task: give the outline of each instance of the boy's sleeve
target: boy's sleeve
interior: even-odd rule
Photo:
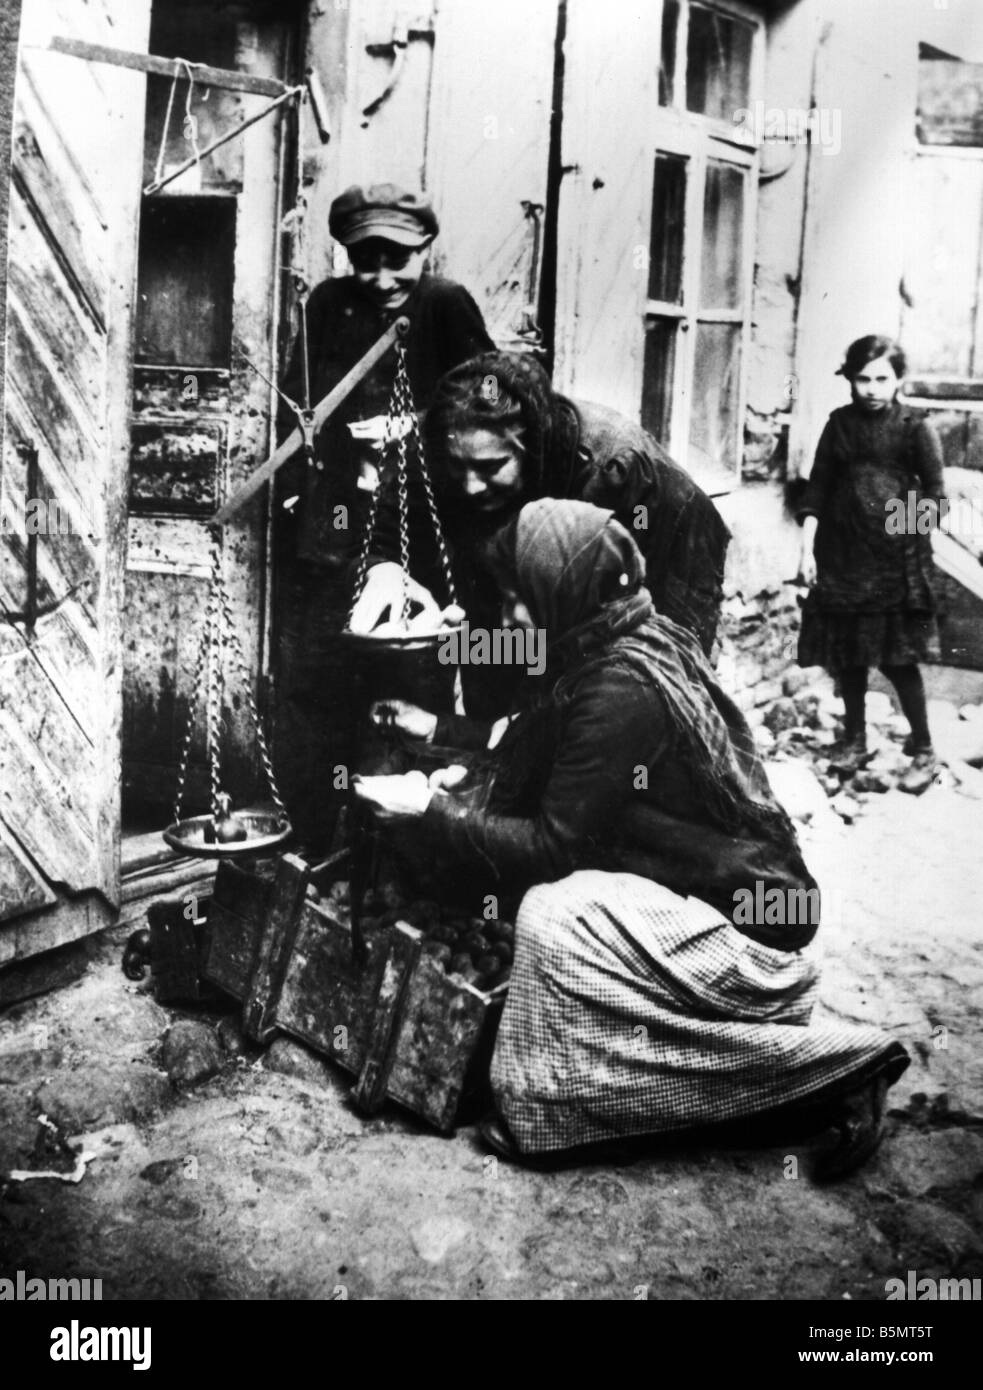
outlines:
[[[441,373],[447,372],[459,364],[485,352],[495,350],[495,345],[489,335],[480,310],[476,302],[464,287],[456,284],[449,287],[441,307],[441,330],[440,359]]]
[[[797,512],[797,519],[800,524],[806,516],[819,516],[831,479],[833,467],[833,428],[831,420],[828,420],[819,439],[813,465],[804,496]]]

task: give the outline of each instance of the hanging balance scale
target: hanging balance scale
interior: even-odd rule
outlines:
[[[446,543],[436,505],[431,477],[426,462],[418,419],[407,369],[405,346],[401,338],[396,342],[397,366],[386,419],[378,483],[372,494],[370,508],[362,538],[348,625],[340,634],[348,646],[362,654],[415,652],[432,648],[460,628],[463,614],[459,608]],[[376,529],[380,496],[394,481],[398,513],[399,565],[402,577],[402,594],[398,609],[392,609],[390,618],[365,634],[351,631],[351,616],[363,592],[368,575],[368,562]],[[429,521],[436,541],[449,604],[460,616],[454,620],[422,612],[416,616],[411,615],[409,533],[409,471],[414,466],[426,500]]]
[[[356,573],[353,607],[364,589],[380,494],[395,476],[399,523],[400,566],[403,577],[403,597],[399,612],[367,635],[344,629],[338,636],[361,653],[410,652],[432,648],[456,629],[431,617],[411,618],[409,594],[409,473],[412,460],[418,471],[440,555],[450,603],[457,604],[450,564],[426,462],[406,364],[404,340],[410,321],[400,316],[338,384],[315,407],[301,406],[283,396],[297,418],[297,427],[212,518],[211,581],[203,635],[193,685],[193,694],[182,746],[173,823],[162,833],[169,846],[187,855],[214,858],[271,853],[290,838],[292,829],[277,786],[239,634],[235,630],[231,606],[222,571],[221,528],[300,448],[315,467],[314,438],[324,423],[389,349],[396,346],[397,366],[384,435],[379,482],[373,493]],[[231,801],[220,785],[220,750],[224,682],[221,656],[230,650],[241,679],[259,753],[274,810],[231,809]],[[197,707],[204,692],[207,759],[210,779],[210,813],[182,819],[182,808]]]
[[[163,833],[164,840],[173,848],[194,857],[219,858],[271,852],[289,838],[292,829],[278,791],[260,717],[251,688],[250,674],[239,635],[234,626],[231,605],[223,577],[220,532],[213,526],[211,549],[211,580],[205,622],[181,752],[173,822]],[[231,810],[231,798],[220,787],[220,740],[224,683],[221,658],[229,651],[239,672],[274,810],[252,809]],[[181,813],[198,703],[204,691],[206,749],[210,780],[210,813],[182,819]]]

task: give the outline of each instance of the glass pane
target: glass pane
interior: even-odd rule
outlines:
[[[983,147],[983,64],[961,62],[923,44],[920,48],[916,126],[917,138],[921,144]]]
[[[659,79],[659,105],[672,106],[675,100],[674,83],[679,15],[679,0],[663,0]]]
[[[687,110],[732,123],[735,111],[749,104],[751,54],[753,31],[751,26],[732,17],[694,4],[690,10],[687,56]]]
[[[737,420],[741,326],[731,324],[699,323],[696,330],[693,392],[688,462],[691,470],[697,474],[735,472],[737,465]]]
[[[670,436],[676,341],[678,321],[669,319],[656,319],[649,322],[645,338],[641,424],[660,442],[667,446]]]
[[[236,201],[233,197],[163,196],[144,199],[141,220],[139,250],[136,360],[144,364],[228,367],[231,350]]]
[[[703,231],[701,266],[700,308],[705,309],[739,308],[741,303],[745,172],[731,164],[710,160],[707,166],[704,196]]]
[[[655,159],[650,250],[648,298],[680,305],[682,301],[682,270],[686,180],[686,159],[680,156],[658,152]]]

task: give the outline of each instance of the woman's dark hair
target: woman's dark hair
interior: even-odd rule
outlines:
[[[522,413],[521,401],[494,372],[469,374],[461,372],[444,380],[428,412],[427,431],[432,444],[443,439],[454,427],[482,428],[494,431],[503,425],[521,423]]]
[[[882,357],[886,357],[899,379],[905,376],[907,369],[907,360],[903,350],[897,341],[884,335],[867,335],[851,343],[846,352],[844,361],[837,373],[851,382],[867,364]]]

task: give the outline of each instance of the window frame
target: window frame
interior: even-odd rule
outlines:
[[[694,4],[738,18],[751,25],[753,31],[749,77],[748,107],[763,99],[766,26],[764,16],[739,0],[681,0],[672,81],[673,104],[659,105],[649,151],[652,171],[658,153],[680,156],[686,161],[681,305],[645,297],[642,318],[643,333],[648,333],[657,319],[677,320],[669,438],[662,441],[674,457],[684,462],[689,456],[693,395],[698,385],[693,379],[697,326],[702,323],[740,324],[740,365],[734,427],[734,473],[707,475],[706,471],[684,465],[696,480],[705,483],[712,495],[722,495],[741,485],[748,374],[752,333],[758,178],[761,144],[745,125],[740,127],[687,110],[685,82],[690,5]],[[703,309],[699,306],[706,172],[710,160],[736,165],[746,173],[742,226],[741,303],[737,309]],[[650,202],[649,235],[651,239],[652,213]]]

